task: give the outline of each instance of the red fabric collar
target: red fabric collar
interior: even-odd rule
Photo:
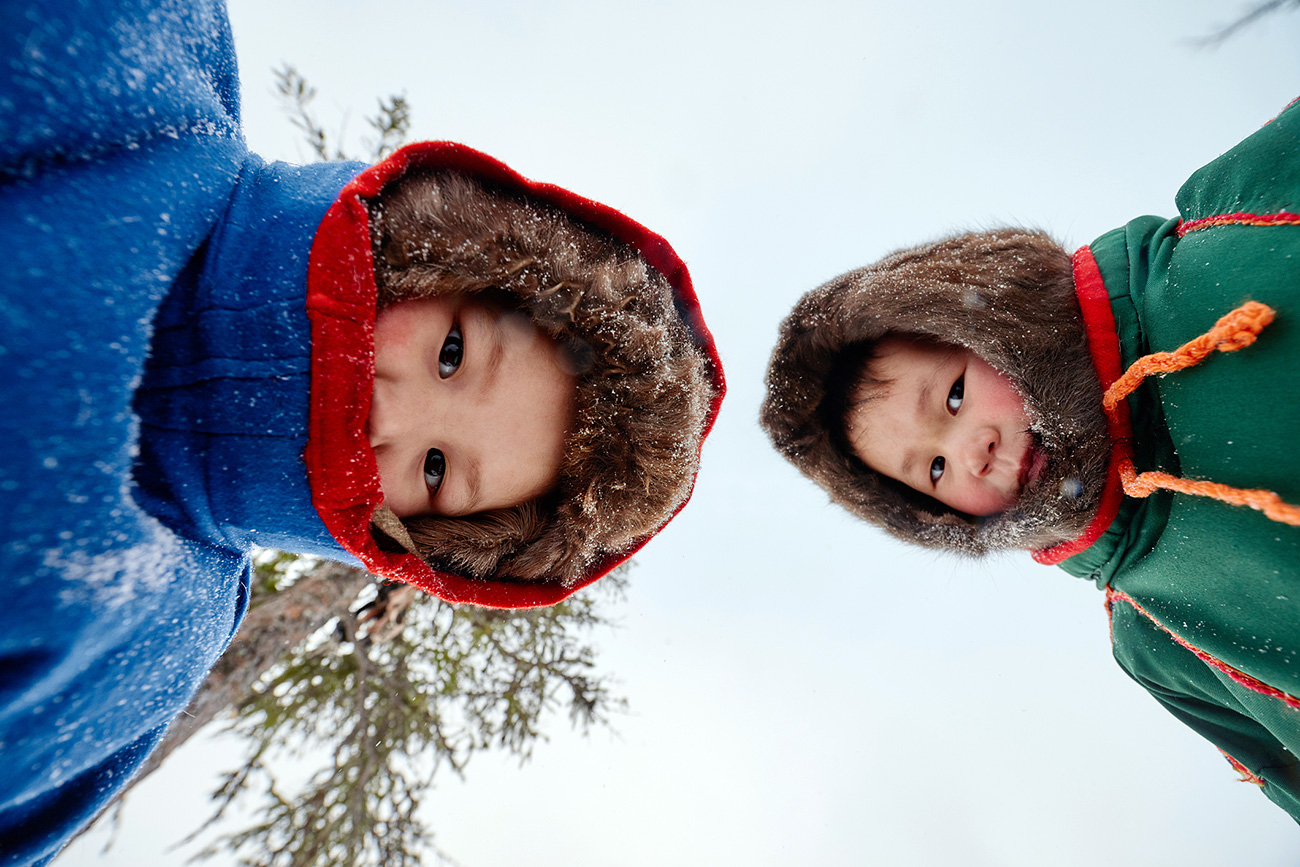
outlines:
[[[1089,247],[1083,246],[1073,256],[1073,272],[1077,297],[1082,311],[1089,350],[1104,392],[1123,373],[1118,335],[1109,297],[1094,257]],[[1132,457],[1132,434],[1128,402],[1120,402],[1115,419],[1108,419],[1109,432],[1113,445],[1107,469],[1107,479],[1096,515],[1082,534],[1075,539],[1031,553],[1035,561],[1048,565],[1055,565],[1085,550],[1100,538],[1117,515],[1124,496],[1118,472],[1118,465],[1122,457]]]
[[[475,580],[433,569],[415,555],[381,551],[371,539],[370,518],[383,499],[376,464],[366,433],[373,384],[373,331],[376,299],[368,214],[361,199],[371,197],[412,167],[455,169],[542,200],[632,246],[672,284],[679,311],[710,359],[716,391],[704,432],[712,428],[726,387],[715,343],[705,323],[686,266],[663,238],[617,211],[556,186],[531,182],[500,162],[468,147],[448,142],[424,142],[407,146],[359,175],[342,190],[317,229],[310,254],[306,303],[312,335],[311,405],[308,444],[304,453],[315,507],[330,533],[375,574],[414,585],[448,602],[516,609],[554,604],[606,574],[649,540],[649,536],[631,549],[603,559],[575,586]]]

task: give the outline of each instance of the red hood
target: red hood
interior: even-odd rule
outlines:
[[[494,158],[450,141],[411,144],[359,175],[342,190],[317,229],[310,255],[306,303],[312,333],[312,374],[309,440],[305,453],[314,506],[332,535],[375,574],[414,585],[448,602],[512,609],[552,605],[608,573],[648,541],[650,535],[626,551],[602,559],[577,583],[568,587],[556,582],[526,583],[474,579],[434,569],[413,554],[384,552],[374,543],[370,529],[371,516],[383,500],[376,463],[366,432],[373,385],[373,332],[377,291],[374,279],[368,211],[362,202],[413,167],[456,169],[490,183],[529,194],[635,248],[673,287],[676,306],[710,361],[716,393],[709,412],[705,433],[713,426],[725,389],[722,368],[712,336],[704,322],[687,268],[666,240],[616,210],[552,185],[531,182]]]

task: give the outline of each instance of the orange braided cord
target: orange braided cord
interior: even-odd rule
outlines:
[[[1131,459],[1124,458],[1119,462],[1119,473],[1126,494],[1138,498],[1144,498],[1159,489],[1165,489],[1180,493],[1210,497],[1232,505],[1248,506],[1262,512],[1271,520],[1300,527],[1300,507],[1285,503],[1275,492],[1261,489],[1241,489],[1220,483],[1187,479],[1154,470],[1137,474]]]
[[[1139,358],[1107,389],[1102,403],[1108,415],[1115,412],[1120,401],[1132,393],[1146,376],[1171,372],[1195,365],[1215,351],[1232,352],[1252,344],[1263,329],[1274,320],[1275,311],[1262,303],[1251,301],[1221,317],[1209,331],[1170,352],[1158,352]],[[1284,503],[1276,493],[1261,489],[1241,489],[1220,483],[1186,479],[1157,471],[1137,473],[1131,458],[1125,457],[1118,462],[1118,470],[1125,494],[1137,498],[1145,498],[1160,488],[1186,494],[1210,497],[1234,505],[1244,505],[1262,512],[1271,520],[1300,527],[1300,507]]]
[[[1171,372],[1195,365],[1216,350],[1224,352],[1236,351],[1253,343],[1261,330],[1273,321],[1275,314],[1273,309],[1259,302],[1250,301],[1220,318],[1210,330],[1170,352],[1157,352],[1138,359],[1107,390],[1103,398],[1104,407],[1108,413],[1135,389],[1146,376]]]

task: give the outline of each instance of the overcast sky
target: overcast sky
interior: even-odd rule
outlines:
[[[617,207],[667,237],[689,265],[731,385],[690,507],[638,557],[620,629],[601,636],[602,664],[618,675],[632,713],[584,741],[557,718],[531,764],[476,757],[463,784],[447,778],[426,805],[441,845],[467,867],[648,867],[662,865],[1142,865],[1290,867],[1300,860],[1296,825],[1125,676],[1110,657],[1102,595],[1091,585],[1017,555],[973,564],[906,548],[844,515],[770,451],[755,421],[775,326],[802,292],[847,269],[949,231],[1019,222],[1048,230],[1073,248],[1141,213],[1172,214],[1174,192],[1191,171],[1240,140],[1300,93],[1300,13],[1270,18],[1209,51],[1192,42],[1242,11],[1242,3],[1201,0],[1108,0],[1062,5],[1033,0],[800,3],[384,2],[233,0],[231,12],[241,63],[247,140],[268,159],[309,159],[274,100],[271,68],[290,61],[318,87],[321,119],[359,136],[378,96],[405,91],[413,110],[414,137],[461,140],[524,172]],[[184,856],[165,849],[203,819],[211,772],[239,761],[232,743],[196,739],[130,797],[116,847],[101,857],[106,831],[90,833],[56,864],[174,865]]]

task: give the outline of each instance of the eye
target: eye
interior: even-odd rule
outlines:
[[[941,456],[935,458],[930,465],[929,474],[931,483],[936,485],[943,474],[945,467],[945,459]]]
[[[438,362],[439,376],[444,379],[453,375],[458,369],[462,362],[464,351],[464,341],[459,325],[454,325],[449,332],[441,348]],[[428,464],[426,459],[426,474]]]
[[[426,454],[423,467],[424,480],[431,493],[436,495],[443,481],[446,470],[446,463],[443,453],[437,449],[430,449]]]
[[[964,394],[964,374],[955,381],[946,397],[946,407],[950,413],[955,415],[962,405]],[[932,466],[932,476],[934,471]]]

